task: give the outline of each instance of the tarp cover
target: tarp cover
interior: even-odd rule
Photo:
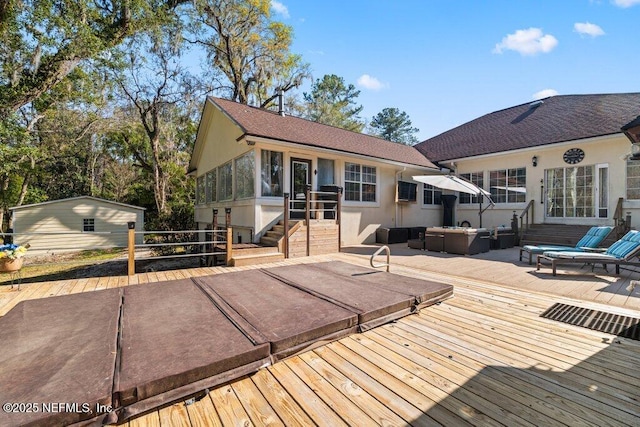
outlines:
[[[399,318],[425,305],[452,296],[451,286],[363,268],[339,262],[268,268],[149,284],[21,302],[0,319],[0,402],[20,404],[38,403],[38,411],[26,412],[27,407],[16,407],[16,413],[0,412],[0,425],[64,425],[79,422],[118,422],[251,373],[272,362],[328,341]],[[43,411],[42,403],[79,406],[52,406]]]
[[[246,322],[252,326],[247,331],[256,330],[260,335],[254,339],[264,338],[271,343],[271,353],[277,359],[301,350],[318,341],[332,340],[354,332],[358,317],[352,312],[294,287],[288,285],[266,274],[261,269],[241,272],[196,278],[193,279],[214,299],[221,299],[233,310],[236,321],[241,325]]]
[[[233,370],[238,376],[248,374],[269,361],[269,347],[268,343],[254,343],[240,331],[214,303],[189,279],[125,287],[120,366],[116,375],[115,388],[120,405],[125,406],[157,396],[146,404],[138,404],[135,410],[130,409],[126,416],[167,402],[161,394]],[[184,389],[193,393],[220,382],[212,380],[212,384],[199,383],[198,387],[192,390]],[[246,367],[245,372],[237,372],[241,367]]]
[[[20,302],[0,319],[0,402],[4,404],[23,405],[0,411],[0,426],[22,425],[64,425],[95,417],[98,403],[105,406],[111,405],[113,378],[116,355],[118,324],[122,290],[112,289]]]
[[[409,314],[415,307],[413,297],[407,294],[370,286],[356,278],[343,276],[321,268],[316,268],[310,264],[276,267],[265,270],[269,274],[289,284],[335,304],[350,310],[358,314],[358,325],[360,330],[365,330]]]
[[[373,286],[388,290],[405,294],[415,298],[415,303],[419,309],[443,300],[453,295],[453,287],[452,285],[390,273],[385,271],[356,266],[344,262],[337,261],[312,264],[309,266],[337,274],[341,276],[356,279],[361,282],[365,282],[367,286]]]

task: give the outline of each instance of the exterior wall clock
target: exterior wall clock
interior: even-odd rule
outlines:
[[[580,162],[584,159],[585,154],[583,150],[579,148],[571,148],[566,151],[563,156],[564,161],[569,164],[576,164]]]

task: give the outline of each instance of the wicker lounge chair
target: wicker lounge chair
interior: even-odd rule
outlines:
[[[554,276],[556,275],[557,264],[585,263],[609,265],[613,263],[616,267],[616,274],[620,273],[619,265],[640,265],[640,262],[635,262],[631,260],[640,253],[640,231],[632,230],[613,244],[603,253],[595,253],[564,251],[547,251],[537,257],[537,271],[543,265],[543,261],[551,264],[552,271]]]
[[[602,226],[598,227],[592,227],[578,242],[574,247],[557,245],[525,245],[520,250],[519,260],[522,261],[523,252],[527,252],[529,265],[532,265],[532,256],[542,254],[548,251],[580,252],[584,252],[585,250],[597,248],[600,243],[609,235],[613,227],[609,226]]]

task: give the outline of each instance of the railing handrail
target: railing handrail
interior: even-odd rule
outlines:
[[[383,244],[370,258],[370,263],[371,267],[376,268],[381,268],[386,267],[386,271],[389,272],[390,260],[390,250],[388,246],[384,245]],[[387,259],[386,263],[382,264],[374,264],[374,258],[382,252],[383,250],[384,252],[385,250]]]
[[[532,199],[523,210],[520,215],[519,218],[521,219],[526,215],[528,215],[528,211],[530,210],[533,211],[534,201],[533,199]]]
[[[152,232],[135,232],[135,222],[128,222],[128,251],[127,274],[131,276],[135,275],[136,249],[157,247],[164,246],[194,246],[211,245],[212,251],[192,253],[194,254],[177,254],[148,257],[138,257],[137,260],[154,260],[174,258],[183,258],[196,256],[200,257],[204,256],[225,255],[225,259],[226,265],[231,265],[233,246],[233,228],[229,227],[223,230],[220,229],[216,230],[211,229],[207,230],[193,230],[200,232],[211,233],[212,240],[201,241],[173,242],[138,244],[134,243],[136,234],[155,234]],[[224,251],[216,251],[216,245],[225,245]],[[227,234],[224,239],[218,240],[217,236],[222,233]],[[163,231],[160,235],[168,233]]]

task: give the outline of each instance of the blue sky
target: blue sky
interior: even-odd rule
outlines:
[[[272,0],[272,17],[294,27],[295,36],[292,51],[301,55],[310,64],[314,79],[334,73],[361,90],[359,101],[364,107],[362,117],[369,120],[385,107],[396,107],[408,113],[415,127],[419,128],[418,139],[423,140],[490,112],[529,102],[545,94],[567,94],[640,92],[640,56],[637,52],[640,41],[640,0],[458,0]]]

